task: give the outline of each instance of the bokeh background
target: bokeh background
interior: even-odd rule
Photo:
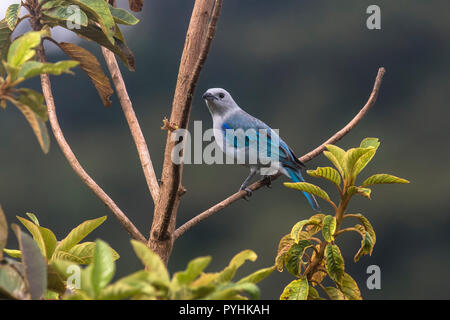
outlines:
[[[390,173],[409,179],[411,185],[386,185],[373,187],[373,200],[354,199],[348,211],[365,213],[377,231],[377,242],[372,257],[364,257],[356,265],[352,259],[360,244],[359,235],[349,233],[340,239],[347,270],[359,283],[364,299],[449,299],[450,283],[447,274],[450,267],[449,136],[449,110],[450,2],[446,0],[371,1],[225,0],[215,40],[198,84],[192,108],[191,121],[202,120],[205,128],[211,127],[211,118],[200,96],[209,87],[227,88],[242,107],[280,131],[285,140],[299,156],[311,150],[348,122],[368,99],[378,67],[383,65],[387,70],[378,101],[365,119],[337,145],[346,148],[356,146],[365,137],[379,137],[382,145],[370,166],[362,174],[363,178],[375,173]],[[72,228],[86,219],[109,215],[107,222],[92,234],[91,239],[102,238],[120,253],[117,278],[141,268],[132,251],[127,234],[99,200],[87,189],[71,169],[53,139],[50,153],[44,156],[22,115],[13,106],[0,111],[0,201],[10,223],[17,222],[15,216],[32,212],[60,238]],[[104,108],[93,87],[79,68],[74,76],[52,77],[59,119],[67,139],[84,167],[129,216],[144,234],[148,234],[152,219],[153,205],[142,174],[133,142],[116,97],[111,108]],[[283,187],[279,178],[271,188],[257,191],[249,202],[239,201],[192,229],[176,242],[169,266],[171,272],[183,269],[189,260],[197,256],[212,255],[213,261],[207,270],[216,271],[224,267],[235,253],[248,248],[258,252],[258,261],[246,264],[239,276],[273,264],[279,239],[288,232],[294,223],[313,214],[303,197],[297,192]],[[157,175],[161,172],[166,133],[160,129],[163,118],[169,115],[184,38],[194,1],[146,0],[143,12],[136,15],[142,20],[135,28],[125,28],[128,44],[136,55],[137,69],[133,74],[122,68],[135,109],[148,142]],[[236,191],[247,174],[247,168],[227,165],[187,165],[182,182],[188,190],[182,201],[178,217],[180,224]],[[260,284],[263,299],[277,299],[285,285],[294,278],[286,272],[276,272]],[[366,7],[377,3],[381,8],[382,30],[366,29]],[[367,267],[373,264],[381,267],[381,290],[367,290]],[[66,58],[49,46],[49,59],[54,61]],[[310,168],[327,164],[324,156],[307,163]],[[82,40],[81,45],[101,56],[99,48]],[[311,177],[307,179],[331,191],[331,186]],[[75,39],[66,33],[57,32],[59,39]],[[16,1],[0,0],[2,9]],[[9,247],[17,247],[15,239],[9,238]],[[38,81],[29,81],[28,86],[38,88]],[[325,212],[331,212],[327,204],[321,203]]]

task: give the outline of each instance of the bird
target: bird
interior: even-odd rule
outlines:
[[[244,111],[234,100],[230,93],[224,89],[220,88],[209,88],[202,96],[212,117],[214,134],[215,140],[222,152],[233,159],[239,164],[243,164],[250,168],[250,173],[239,188],[240,191],[245,190],[249,198],[253,193],[248,187],[252,178],[258,173],[264,176],[269,187],[270,187],[270,175],[279,172],[287,177],[293,182],[305,182],[301,171],[305,166],[295,155],[291,148],[281,139],[276,131],[270,128],[267,124]],[[314,195],[304,192],[303,193],[312,209],[316,211],[320,211],[319,205]],[[253,157],[256,153],[256,161],[249,162],[253,151]],[[235,132],[234,136],[229,132]]]

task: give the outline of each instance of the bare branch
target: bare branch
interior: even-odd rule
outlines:
[[[52,92],[50,79],[48,74],[41,74],[41,83],[43,92],[47,105],[50,125],[54,134],[56,140],[64,154],[67,160],[75,172],[85,184],[111,211],[120,223],[131,236],[133,238],[142,242],[146,242],[145,238],[128,218],[115,203],[89,175],[83,168],[77,159],[66,140],[58,122],[54,100]],[[46,62],[45,53],[42,45],[38,48],[37,53],[41,62]]]
[[[113,80],[120,103],[130,129],[133,138],[137,148],[141,164],[149,190],[155,204],[157,203],[159,196],[159,186],[146,141],[144,137],[130,99],[120,70],[114,55],[111,51],[104,47],[102,47],[102,52]]]
[[[359,112],[348,124],[319,146],[310,152],[299,158],[301,162],[305,163],[321,154],[325,149],[327,144],[334,144],[340,140],[356,126],[360,122],[375,103],[377,99],[382,80],[386,70],[382,67],[379,68],[373,88],[368,100],[364,106]],[[204,220],[242,198],[248,193],[244,190],[233,194],[227,198],[189,220],[177,229],[174,234],[174,238],[177,239],[188,230]],[[262,179],[249,186],[250,190],[254,191],[259,189],[267,184],[266,180]],[[277,178],[282,174],[278,174],[271,176],[271,181]]]
[[[187,33],[181,60],[173,102],[171,116],[169,122],[183,129],[187,128],[194,93],[199,75],[208,54],[215,32],[217,22],[222,4],[222,0],[196,0],[194,6]],[[172,233],[175,229],[176,216],[182,191],[182,177],[183,165],[173,163],[172,158],[172,150],[179,141],[173,141],[170,132],[168,130],[161,181],[160,197],[154,212],[154,217],[149,239],[149,245],[166,263],[171,252],[173,241]]]

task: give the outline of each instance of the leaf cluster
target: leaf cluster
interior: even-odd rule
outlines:
[[[364,180],[360,185],[356,185],[357,177],[373,158],[380,144],[378,138],[365,138],[358,147],[346,151],[334,145],[327,145],[324,154],[335,167],[319,167],[314,170],[306,171],[310,176],[325,179],[332,183],[339,193],[339,202],[335,203],[325,190],[313,184],[304,182],[294,183],[284,183],[287,187],[310,193],[327,201],[334,210],[334,214],[318,213],[307,219],[300,221],[293,226],[290,233],[284,236],[280,241],[275,262],[276,268],[281,272],[285,268],[298,279],[291,282],[284,290],[280,299],[311,300],[322,299],[315,287],[319,286],[325,293],[327,297],[333,300],[347,300],[362,299],[358,285],[350,275],[345,272],[345,262],[339,247],[336,242],[337,237],[346,232],[357,232],[361,237],[361,247],[353,258],[356,263],[362,256],[371,255],[376,241],[375,231],[367,218],[361,214],[345,213],[349,203],[353,195],[358,195],[371,199],[371,189],[367,187],[379,184],[410,183],[406,180],[389,174],[375,174]],[[359,220],[353,227],[341,228],[343,221],[350,218]],[[321,283],[328,277],[333,286],[325,286]]]

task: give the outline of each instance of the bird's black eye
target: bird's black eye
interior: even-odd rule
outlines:
[[[225,95],[224,93],[219,93],[219,98],[222,99],[226,96]]]

